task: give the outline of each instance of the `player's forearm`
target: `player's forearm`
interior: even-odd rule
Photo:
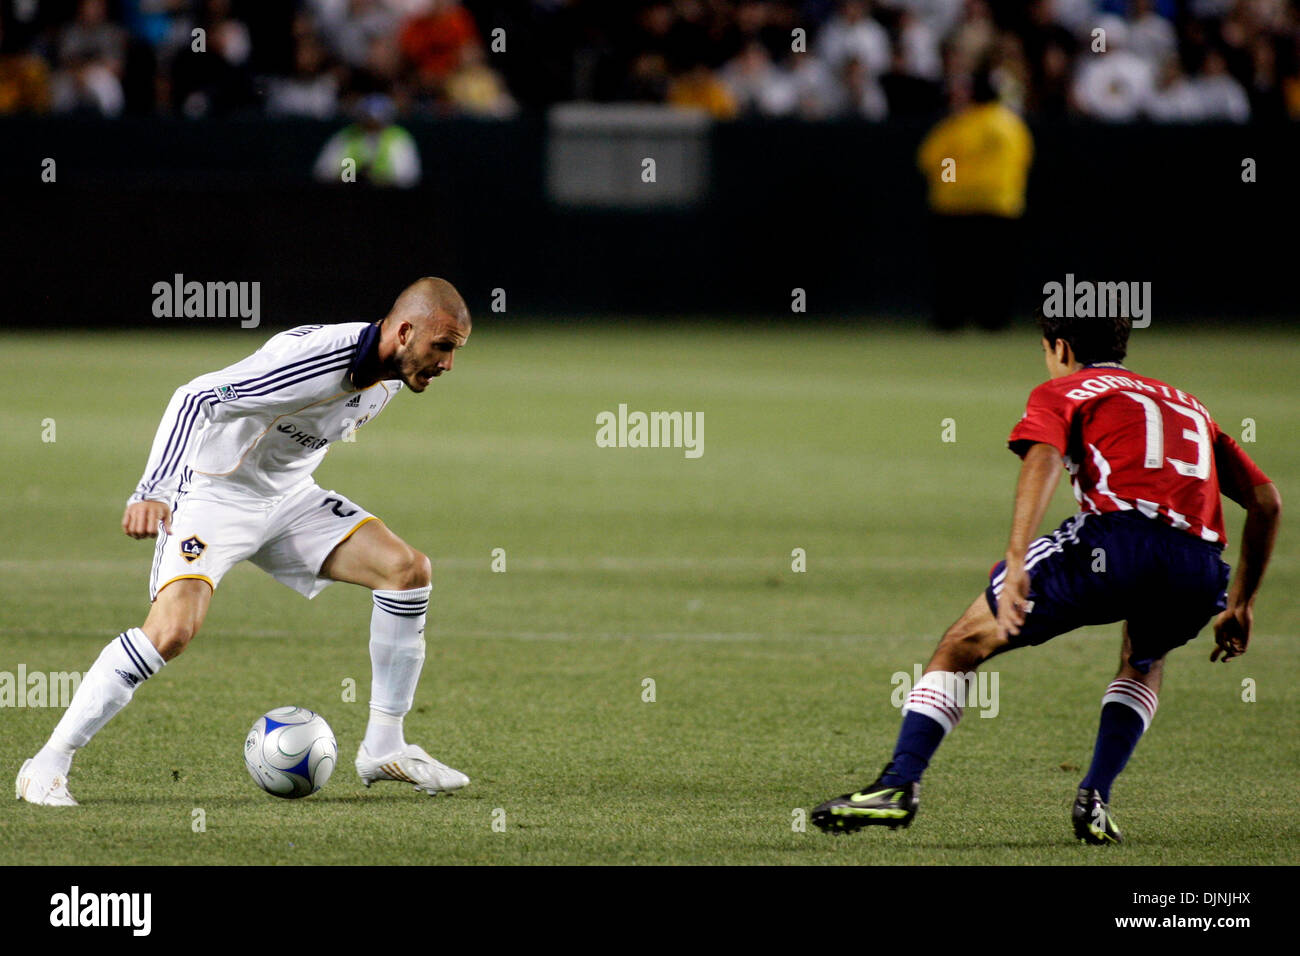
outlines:
[[[1010,535],[1006,555],[1007,565],[1014,566],[1023,563],[1029,544],[1036,535],[1059,480],[1062,465],[1061,456],[1057,449],[1045,443],[1036,443],[1025,453],[1018,481]]]
[[[160,421],[144,471],[129,501],[150,500],[169,500],[174,483],[173,479],[187,452],[190,438],[204,420],[196,403],[188,401],[196,392],[189,384],[175,391]]]
[[[1234,607],[1251,604],[1258,590],[1271,555],[1280,521],[1281,507],[1280,497],[1274,485],[1270,483],[1255,487],[1247,505],[1247,516],[1243,532],[1239,561],[1228,595],[1229,606]]]

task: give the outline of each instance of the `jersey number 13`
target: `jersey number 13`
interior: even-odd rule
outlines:
[[[1196,444],[1197,451],[1195,463],[1170,457],[1166,461],[1181,475],[1203,480],[1209,478],[1210,470],[1211,440],[1206,417],[1195,410],[1165,401],[1160,403],[1146,395],[1130,391],[1122,393],[1142,406],[1145,414],[1146,432],[1144,466],[1150,469],[1162,469],[1166,460],[1164,453],[1164,434],[1165,422],[1160,405],[1190,420],[1195,428],[1183,428],[1181,437]],[[1174,421],[1175,426],[1182,423]]]

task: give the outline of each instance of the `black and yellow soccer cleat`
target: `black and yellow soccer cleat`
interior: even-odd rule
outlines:
[[[1118,844],[1122,842],[1122,835],[1111,814],[1108,806],[1102,799],[1099,791],[1093,789],[1079,788],[1073,807],[1072,818],[1074,833],[1079,840],[1092,845]]]
[[[846,794],[821,804],[812,811],[811,821],[824,832],[837,833],[852,832],[865,826],[882,825],[893,829],[910,826],[919,807],[920,782],[911,782],[895,786],[883,786],[879,779],[857,792]]]

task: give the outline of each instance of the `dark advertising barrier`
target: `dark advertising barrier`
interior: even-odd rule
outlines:
[[[454,277],[477,313],[489,312],[494,290],[504,290],[509,315],[714,314],[789,317],[792,289],[806,290],[806,320],[926,315],[934,267],[916,151],[925,126],[743,122],[705,129],[702,176],[692,200],[662,205],[578,205],[558,203],[548,186],[548,121],[538,117],[503,123],[460,120],[408,124],[422,151],[424,181],[409,191],[313,183],[310,169],[323,143],[341,124],[252,120],[198,123],[175,120],[8,119],[0,123],[0,201],[4,224],[0,320],[6,328],[156,324],[155,287],[175,280],[259,283],[261,319],[269,325],[378,316],[392,291],[417,274]],[[1043,283],[1065,277],[1152,282],[1154,311],[1165,319],[1295,317],[1297,127],[1036,127],[1036,151],[1022,245],[1016,299],[1026,308],[1041,300]],[[1254,160],[1257,182],[1242,182],[1246,160]],[[639,183],[640,164],[628,164],[628,180]],[[41,181],[52,158],[54,182]]]

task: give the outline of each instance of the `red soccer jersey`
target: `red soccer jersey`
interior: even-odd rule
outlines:
[[[1189,394],[1115,364],[1094,365],[1039,385],[1030,395],[1025,413],[1010,435],[1008,446],[1022,457],[1034,442],[1048,443],[1062,452],[1082,512],[1104,513],[1134,510],[1209,541],[1226,543],[1220,492],[1243,504],[1254,486],[1270,481],[1231,437],[1219,429],[1204,406]]]

